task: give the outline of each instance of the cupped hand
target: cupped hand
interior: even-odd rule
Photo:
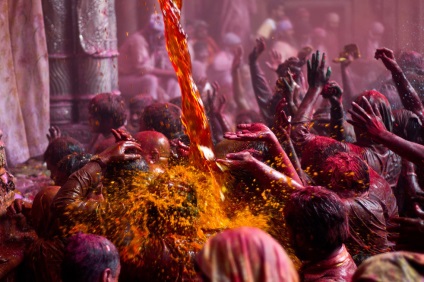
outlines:
[[[267,142],[272,141],[276,138],[274,134],[265,124],[259,123],[253,123],[249,124],[241,124],[237,125],[237,132],[226,132],[224,135],[225,138],[230,140],[245,141],[262,141]]]

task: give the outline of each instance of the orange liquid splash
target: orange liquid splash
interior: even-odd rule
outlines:
[[[165,31],[166,45],[170,59],[176,72],[181,90],[182,96],[182,110],[183,114],[182,119],[186,129],[186,133],[190,139],[190,157],[193,164],[202,166],[207,169],[215,168],[213,146],[210,127],[198,89],[192,78],[192,70],[190,54],[188,50],[187,37],[180,23],[181,16],[182,0],[158,0],[160,4],[165,24]]]

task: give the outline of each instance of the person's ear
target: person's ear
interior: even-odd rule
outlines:
[[[106,268],[102,273],[101,278],[101,282],[111,282],[112,280],[112,273],[110,268]]]

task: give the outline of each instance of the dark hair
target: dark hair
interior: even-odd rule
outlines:
[[[125,124],[126,118],[126,109],[125,104],[123,98],[119,95],[114,94],[110,93],[101,93],[92,98],[89,104],[89,113],[94,116],[98,118],[100,122],[107,118],[112,118],[112,125],[115,129],[120,127]]]
[[[75,152],[73,153],[68,155],[63,158],[58,162],[57,166],[60,171],[65,174],[66,174],[68,178],[70,175],[81,168],[91,160],[89,159],[93,156],[91,154],[79,153]]]
[[[143,125],[146,130],[152,130],[157,131],[163,134],[170,140],[177,138],[183,135],[183,126],[181,118],[182,113],[180,108],[174,104],[168,103],[155,103],[145,108],[143,116]]]
[[[334,193],[318,186],[311,186],[295,192],[291,195],[284,208],[284,216],[288,226],[293,233],[300,232],[309,239],[309,243],[318,250],[323,251],[323,255],[328,255],[341,246],[345,242],[349,235],[347,212],[346,208],[338,196]]]
[[[346,149],[342,143],[335,140],[329,137],[317,136],[303,149],[302,153],[301,164],[303,169],[312,177],[316,176],[320,173],[322,173],[322,164],[327,158],[336,154],[340,152],[346,152]]]
[[[127,173],[136,172],[147,172],[149,169],[147,162],[143,159],[141,158],[136,160],[128,161],[112,162],[108,164],[107,168],[106,166],[105,177],[107,178],[109,177],[113,179],[116,176],[123,176],[127,174]]]
[[[68,239],[64,255],[64,259],[62,263],[62,281],[65,282],[88,282],[99,281],[99,279],[105,269],[110,268],[112,276],[116,277],[120,263],[119,254],[115,246],[107,239],[101,236],[90,234],[77,233]]]
[[[370,182],[369,167],[359,156],[347,153],[340,153],[326,159],[322,164],[322,168],[323,172],[317,178],[317,184],[322,185],[336,192],[339,196],[343,197],[346,193],[351,194],[351,192],[362,194],[369,190]]]
[[[48,146],[44,154],[44,161],[56,166],[62,158],[70,154],[75,153],[83,153],[84,151],[83,145],[80,142],[73,138],[65,136],[66,137],[60,137],[53,140]]]

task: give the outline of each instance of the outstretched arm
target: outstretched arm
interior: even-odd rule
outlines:
[[[271,194],[281,201],[285,201],[290,193],[305,187],[300,183],[268,166],[255,158],[247,151],[237,153],[227,154],[226,159],[218,159],[217,162],[224,167],[231,170],[244,170],[252,174],[258,183],[260,188],[270,190]]]
[[[99,183],[102,171],[107,165],[109,163],[113,161],[123,161],[132,160],[140,158],[140,155],[132,153],[134,150],[140,152],[141,150],[140,146],[136,143],[131,141],[120,141],[96,156],[86,165],[71,176],[58,192],[52,204],[52,209],[54,210],[54,214],[61,219],[62,223],[71,217],[77,217],[75,218],[85,217],[89,214],[95,212],[100,203],[97,201],[86,199],[90,186],[91,187]]]
[[[307,92],[301,104],[298,109],[298,111],[294,118],[294,122],[301,122],[310,121],[312,118],[314,108],[314,104],[318,96],[321,92],[324,86],[329,79],[331,74],[331,70],[329,66],[325,73],[325,67],[326,57],[324,52],[321,60],[320,56],[320,52],[318,50],[312,57],[311,61],[308,60],[307,64],[308,76],[308,81],[309,87]]]
[[[243,95],[245,91],[240,76],[240,67],[243,53],[243,49],[240,45],[234,52],[234,58],[232,64],[231,72],[232,76],[232,84],[234,99],[237,105],[239,111],[240,110],[248,110],[250,109],[248,101],[247,101]]]
[[[262,54],[266,47],[264,38],[260,38],[256,40],[256,45],[252,51],[249,56],[249,63],[253,88],[261,113],[265,119],[268,125],[272,123],[273,115],[274,113],[270,111],[269,106],[269,101],[273,98],[273,93],[266,79],[264,74],[257,61],[260,55]]]
[[[316,53],[312,55],[311,61],[308,60],[307,68],[309,88],[293,119],[293,129],[291,135],[296,149],[302,149],[302,146],[313,136],[310,132],[309,129],[314,109],[314,105],[325,84],[326,84],[331,74],[331,70],[329,67],[325,73],[325,53],[320,61],[320,54],[318,50]]]
[[[266,143],[272,156],[272,160],[271,161],[279,171],[290,177],[299,183],[302,183],[293,165],[285,152],[278,141],[276,136],[266,125],[259,123],[254,123],[252,124],[239,124],[237,127],[238,132],[227,132],[224,136],[226,139],[244,141],[262,141]]]
[[[394,82],[403,105],[406,109],[411,111],[416,114],[419,118],[422,124],[424,125],[424,107],[417,93],[408,80],[400,67],[396,61],[392,50],[386,48],[382,48],[376,50],[375,57],[377,60],[380,59],[391,73]]]
[[[419,166],[424,166],[424,146],[417,143],[411,142],[404,139],[390,132],[386,129],[377,107],[373,108],[367,99],[363,97],[366,106],[363,108],[354,102],[352,102],[352,109],[348,111],[351,113],[352,119],[350,123],[356,127],[361,128],[374,140],[382,144],[397,154]]]

